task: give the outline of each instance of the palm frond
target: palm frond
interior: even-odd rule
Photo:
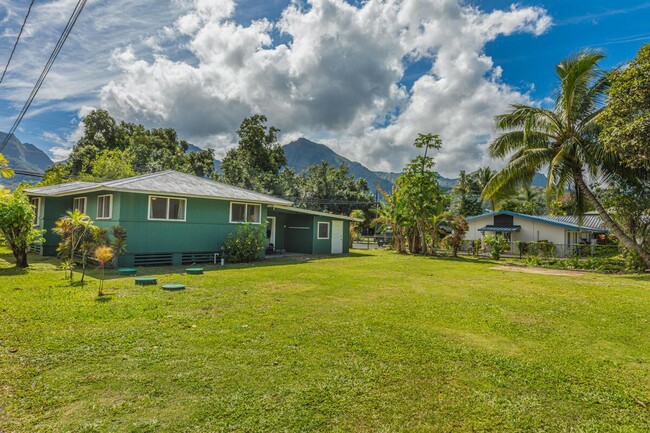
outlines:
[[[508,188],[512,188],[530,184],[534,176],[543,166],[551,161],[557,150],[550,148],[534,148],[532,149],[523,149],[515,153],[510,159],[507,165],[496,174],[485,187],[482,193],[482,198],[487,200],[497,197],[501,191]]]

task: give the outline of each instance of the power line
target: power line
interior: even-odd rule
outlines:
[[[79,16],[86,4],[88,0],[79,0],[62,33],[57,43],[54,48],[52,53],[31,92],[26,102],[7,135],[0,146],[0,152],[4,149],[10,138],[14,133],[20,123],[31,105],[36,95],[40,89],[52,66],[67,39]]]
[[[26,24],[28,18],[35,0],[32,0],[29,6],[25,17],[13,47],[11,51],[7,62],[3,72],[0,78],[0,84],[3,80],[10,64],[18,44]]]
[[[12,169],[14,173],[14,174],[19,175],[29,176],[43,178],[44,174],[42,173],[25,170],[16,169]]]

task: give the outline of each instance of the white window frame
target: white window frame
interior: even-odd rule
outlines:
[[[253,224],[258,224],[258,225],[262,223],[262,205],[258,203],[234,202],[230,202],[230,207],[229,222],[233,224],[244,224],[248,223]],[[248,206],[259,206],[259,221],[255,222],[250,222],[246,220],[242,221],[233,221],[233,204],[245,205],[245,210],[244,214],[247,218],[248,212]]]
[[[147,216],[148,220],[153,221],[181,222],[186,222],[187,218],[187,198],[177,197],[161,196],[149,195],[148,198],[148,205]],[[152,198],[160,199],[164,199],[167,201],[166,210],[166,218],[155,218],[151,217],[151,206]],[[183,202],[183,219],[169,219],[169,199],[179,200]]]
[[[112,219],[113,199],[113,195],[111,194],[105,194],[103,195],[98,195],[97,198],[97,215],[96,219],[100,220],[108,220]],[[110,197],[109,213],[108,217],[100,217],[99,206],[100,200],[98,200],[102,197]]]
[[[37,226],[40,224],[41,208],[41,198],[39,197],[33,197],[31,198],[30,199],[30,204],[34,209],[35,217],[33,221],[32,222],[32,226]],[[38,204],[34,206],[33,204],[32,206],[32,200],[36,200]]]
[[[317,239],[321,240],[322,239],[330,239],[331,233],[330,223],[329,222],[325,222],[319,221],[317,224]],[[320,225],[323,224],[327,225],[327,236],[325,237],[321,237],[320,234]]]
[[[83,210],[80,210],[81,213],[86,214],[87,214],[87,197],[85,196],[81,197],[77,197],[73,198],[73,210],[75,209],[75,205],[74,204],[76,200],[83,200]],[[112,206],[112,199],[111,201],[111,208]]]

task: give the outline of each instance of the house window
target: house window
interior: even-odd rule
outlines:
[[[327,222],[318,222],[318,239],[329,239],[329,232],[330,224]]]
[[[30,201],[30,205],[33,207],[34,211],[34,216],[33,225],[37,225],[39,224],[40,214],[40,198],[31,198]]]
[[[87,201],[86,197],[79,197],[73,199],[73,211],[78,211],[84,214],[86,214],[86,205]]]
[[[230,223],[245,223],[247,222],[257,224],[261,223],[261,205],[259,204],[239,203],[231,202],[230,213]]]
[[[186,199],[150,196],[149,199],[149,220],[161,220],[182,221],[186,221]]]
[[[97,219],[111,219],[112,215],[112,195],[101,195],[97,197]]]

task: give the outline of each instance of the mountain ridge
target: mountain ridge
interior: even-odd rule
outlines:
[[[356,178],[366,178],[370,190],[374,192],[380,187],[387,192],[391,192],[394,182],[401,173],[393,172],[373,171],[360,163],[349,159],[337,153],[325,144],[314,142],[304,137],[302,137],[282,146],[286,156],[288,167],[299,173],[303,171],[313,164],[319,164],[323,161],[338,167],[341,163],[349,167],[349,173]],[[9,161],[10,168],[41,173],[48,167],[54,164],[47,154],[30,143],[23,143],[13,135],[2,153]],[[1,179],[1,183],[12,188],[24,180],[36,180],[38,178],[19,175],[9,179]],[[449,190],[457,183],[458,179],[439,176],[439,183],[443,189]],[[546,176],[538,172],[533,179],[532,186],[544,187],[546,183]],[[188,152],[195,152],[203,150],[196,145],[188,143]],[[219,169],[220,161],[214,159],[215,169]],[[6,133],[0,132],[0,140],[4,140]]]

